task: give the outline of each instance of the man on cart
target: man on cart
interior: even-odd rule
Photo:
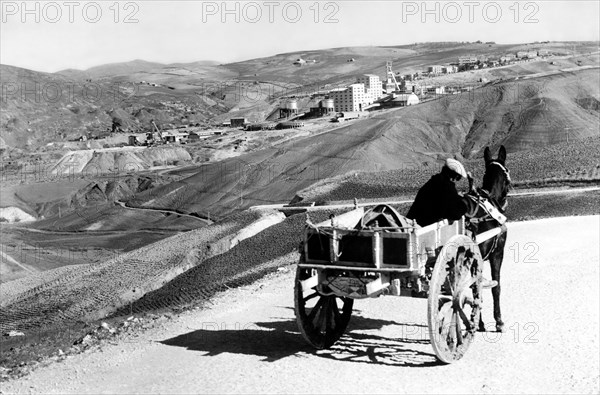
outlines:
[[[419,225],[423,227],[446,219],[451,222],[461,218],[468,212],[467,198],[458,193],[455,184],[463,178],[468,178],[470,191],[474,193],[473,179],[471,175],[458,160],[448,158],[439,173],[431,177],[418,192],[414,201],[406,217],[415,221]],[[483,288],[493,288],[499,283],[492,281],[483,278]]]
[[[439,173],[431,177],[418,192],[414,201],[406,217],[415,220],[419,226],[426,226],[445,219],[452,221],[460,219],[467,212],[468,207],[463,196],[457,192],[455,183],[463,178],[469,179],[470,188],[473,188],[472,177],[458,160],[448,158]]]

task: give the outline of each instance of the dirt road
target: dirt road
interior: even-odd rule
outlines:
[[[123,208],[132,210],[149,211],[156,211],[164,213],[172,214],[180,216],[185,216],[193,218],[201,221],[207,225],[211,225],[215,221],[198,216],[198,214],[192,215],[193,214],[182,213],[175,210],[163,209],[152,208],[134,207],[127,206],[126,202],[123,202],[118,200],[113,203]]]
[[[249,286],[219,295],[210,309],[187,312],[161,326],[105,347],[102,352],[84,353],[35,371],[26,378],[2,384],[2,393],[133,393],[218,393],[233,392],[256,393],[318,393],[322,392],[383,393],[508,393],[599,393],[599,286],[600,216],[550,219],[510,224],[503,270],[503,310],[507,333],[480,333],[464,359],[452,365],[441,365],[436,362],[427,338],[426,300],[388,297],[357,302],[348,334],[330,350],[316,352],[307,346],[296,330],[292,298],[293,268]],[[491,294],[485,293],[484,320],[492,327]]]

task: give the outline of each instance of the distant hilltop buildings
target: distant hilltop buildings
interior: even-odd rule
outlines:
[[[307,119],[331,115],[335,115],[337,119],[354,119],[366,114],[366,110],[371,110],[375,108],[384,108],[415,105],[424,100],[433,100],[437,97],[448,95],[458,94],[472,90],[473,86],[438,86],[425,83],[427,78],[440,75],[457,73],[465,71],[487,68],[528,61],[539,57],[551,55],[548,50],[529,50],[503,54],[466,55],[458,57],[455,63],[430,65],[420,72],[412,72],[408,74],[394,73],[391,61],[386,62],[386,69],[387,79],[382,81],[378,75],[372,74],[362,74],[356,77],[355,82],[343,87],[311,93],[311,101],[307,103],[298,100],[297,96],[292,96],[267,118],[272,119],[284,119],[288,122],[296,122],[300,119]],[[295,60],[293,64],[301,66],[311,62],[315,64],[316,60],[306,60],[300,57]],[[488,79],[481,77],[478,82],[486,83]],[[261,130],[265,125],[254,125]],[[350,62],[355,60],[352,58],[345,61]],[[246,125],[245,119],[241,126]],[[230,124],[234,126],[234,119]]]
[[[427,71],[428,73],[433,74],[449,74],[458,72],[458,66],[454,65],[434,65],[432,66],[428,66]]]
[[[312,63],[316,63],[316,60],[305,60],[301,58],[298,58],[292,63],[297,66],[301,66]]]
[[[459,56],[456,63],[441,65],[431,65],[426,67],[424,73],[430,75],[448,74],[463,71],[493,67],[504,65],[516,62],[527,61],[540,57],[547,56],[551,54],[547,49],[541,49],[537,50],[533,50],[519,51],[515,53],[502,54],[498,56],[476,55]],[[408,77],[404,79],[410,80]]]
[[[534,50],[532,51],[519,51],[516,53],[516,57],[519,58],[536,58],[538,55],[538,51]]]

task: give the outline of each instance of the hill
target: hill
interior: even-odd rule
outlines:
[[[451,156],[462,158],[478,157],[486,145],[496,149],[502,144],[512,153],[597,135],[599,84],[597,68],[521,80],[495,83],[465,94],[445,96],[422,104],[384,112],[374,112],[367,118],[318,135],[295,139],[279,145],[220,162],[199,166],[194,174],[184,179],[136,196],[130,203],[141,206],[164,207],[178,207],[188,211],[219,216],[254,205],[289,202],[300,189],[307,188],[318,181],[358,171],[371,172],[433,166],[437,169],[439,160]]]
[[[77,138],[82,135],[101,135],[111,130],[114,122],[126,131],[139,131],[151,129],[150,118],[165,127],[201,123],[220,122],[234,116],[243,116],[255,121],[262,121],[277,107],[280,98],[291,95],[312,93],[317,90],[325,90],[354,81],[357,74],[374,73],[384,79],[385,63],[391,59],[394,63],[394,70],[403,74],[423,70],[429,65],[454,62],[462,55],[497,56],[523,49],[546,49],[556,55],[571,55],[575,52],[583,54],[599,50],[596,42],[505,45],[470,43],[426,43],[402,46],[372,47],[353,47],[300,51],[228,64],[206,61],[186,63],[163,64],[141,60],[97,66],[84,71],[71,69],[55,73],[43,73],[0,64],[0,82],[7,88],[3,95],[3,118],[0,123],[0,134],[8,147],[35,148],[53,141],[62,141]],[[534,64],[457,74],[449,78],[458,80],[501,79],[547,71],[549,67],[546,61]],[[292,63],[299,58],[311,61],[302,66],[296,66]],[[564,61],[562,67],[577,66],[575,62]]]
[[[178,77],[172,76],[155,83],[140,83],[145,79],[133,73],[127,77],[115,77],[96,79],[71,78],[61,74],[42,73],[0,64],[0,83],[6,88],[2,98],[3,116],[0,122],[0,133],[6,146],[34,149],[51,142],[64,142],[84,136],[104,136],[110,133],[114,123],[125,131],[136,132],[150,130],[152,118],[162,128],[178,125],[206,123],[217,115],[229,111],[221,99],[213,97],[202,87],[188,85],[188,89],[178,89],[168,84],[177,78],[183,78],[191,84],[194,80],[200,85],[204,78]]]
[[[69,77],[82,78],[96,78],[110,76],[124,75],[141,71],[147,71],[165,66],[163,64],[136,59],[129,62],[112,63],[93,67],[85,70],[69,69],[58,71],[56,74],[64,75]]]
[[[89,68],[85,70],[73,69],[67,69],[56,72],[56,74],[86,78],[95,78],[126,75],[130,75],[134,73],[155,71],[166,68],[185,68],[192,69],[200,67],[213,66],[217,66],[221,62],[213,61],[198,61],[190,63],[182,63],[164,64],[156,62],[150,62],[143,60],[138,59],[128,62],[121,62],[106,64]]]
[[[457,62],[460,56],[485,56],[498,58],[507,53],[515,53],[521,50],[544,49],[556,55],[572,55],[576,53],[598,52],[598,43],[574,43],[522,44],[494,44],[446,42],[444,43],[426,43],[396,46],[345,47],[319,50],[304,50],[281,54],[268,57],[227,64],[223,67],[234,71],[242,78],[284,82],[289,84],[310,85],[343,84],[354,81],[356,75],[367,73],[378,74],[382,80],[385,76],[385,66],[387,61],[393,61],[394,71],[403,74],[421,72],[431,65]],[[302,66],[292,65],[299,58],[308,61]]]

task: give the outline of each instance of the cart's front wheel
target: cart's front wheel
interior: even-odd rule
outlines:
[[[437,258],[430,283],[428,302],[428,321],[431,344],[439,360],[445,363],[451,363],[461,358],[467,350],[473,340],[478,326],[481,308],[481,280],[482,260],[478,246],[469,237],[458,235],[449,240],[442,249]]]
[[[302,281],[306,280],[317,274],[313,269],[306,269],[298,267],[296,275],[294,294],[295,298],[295,311],[297,323],[301,333],[306,340],[317,349],[323,349],[331,347],[343,334],[351,317],[353,304],[353,299],[349,298],[341,298],[334,295],[326,296],[319,294],[314,287],[303,290]]]

